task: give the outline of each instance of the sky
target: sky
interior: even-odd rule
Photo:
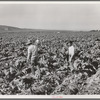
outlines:
[[[63,3],[33,3],[27,4],[29,3],[23,4],[25,3],[19,4],[21,3],[17,4],[16,3],[12,4],[5,4],[7,3],[1,4],[0,2],[0,25],[4,25],[13,26],[21,28],[25,28],[40,29],[45,29],[68,30],[92,30],[97,29],[95,30],[100,30],[100,2],[99,4],[95,3],[89,4],[80,3],[80,4],[75,3],[70,4],[72,3],[67,4],[69,3],[61,4]]]

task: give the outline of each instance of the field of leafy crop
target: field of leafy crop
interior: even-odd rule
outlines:
[[[0,94],[3,95],[17,95],[15,94],[22,95],[63,95],[61,94],[68,95],[77,95],[96,94],[100,94],[100,32],[86,32],[62,31],[56,32],[58,31],[48,31],[44,30],[46,31],[28,31],[4,32],[0,32]],[[38,49],[39,57],[37,66],[41,67],[40,68],[40,74],[39,74],[37,69],[36,69],[34,77],[32,76],[30,66],[26,61],[27,55],[27,47],[26,43],[28,38],[32,39],[37,38],[37,36],[40,41],[39,50]],[[75,68],[73,72],[70,71],[70,67],[66,59],[66,53],[63,48],[66,44],[66,48],[68,47],[67,44],[70,40],[74,42],[75,49],[74,62],[74,66]]]

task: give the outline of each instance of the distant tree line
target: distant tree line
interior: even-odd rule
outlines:
[[[99,32],[100,30],[90,30],[90,32]]]

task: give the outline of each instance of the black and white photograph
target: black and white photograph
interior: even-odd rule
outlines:
[[[45,2],[37,2],[33,1],[29,2],[28,1],[22,2],[16,2],[12,1],[8,2],[7,1],[3,2],[0,2],[0,95],[33,95],[39,97],[39,95],[46,96],[50,96],[53,98],[63,98],[63,96],[72,95],[85,95],[93,95],[100,95],[100,2],[85,2],[87,1],[82,2],[76,1],[78,2],[56,2],[58,1],[52,2],[49,1]]]

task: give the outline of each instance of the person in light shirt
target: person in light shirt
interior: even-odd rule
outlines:
[[[72,65],[73,61],[72,61],[75,51],[75,47],[74,49],[73,42],[71,40],[68,44],[69,47],[68,48],[69,62],[69,63],[71,66],[71,70],[73,70],[73,63]]]
[[[71,62],[74,55],[74,47],[72,41],[70,41],[69,44],[68,52],[69,54],[69,62]]]
[[[38,56],[38,48],[39,40],[37,39],[34,44],[33,46],[32,41],[33,40],[28,40],[27,46],[28,44],[28,49],[27,62],[30,63],[31,63],[31,68],[32,74],[34,74],[35,76],[34,66],[36,66],[37,64]],[[39,71],[39,67],[37,66],[37,67]]]

